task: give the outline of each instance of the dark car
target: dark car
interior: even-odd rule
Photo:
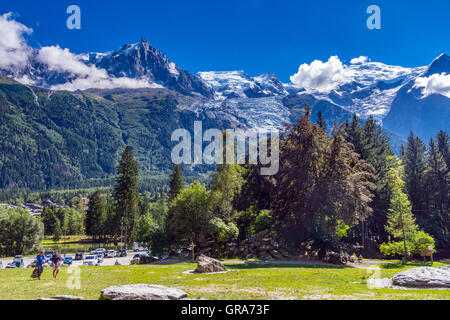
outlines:
[[[77,252],[75,255],[75,260],[84,260],[84,254],[85,256],[84,252]]]
[[[121,249],[121,251],[120,249],[117,255],[119,257],[126,257],[127,255],[127,251],[125,249]]]

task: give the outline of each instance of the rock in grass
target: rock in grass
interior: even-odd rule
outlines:
[[[166,287],[167,286],[144,284],[130,284],[132,285],[113,286],[106,288],[101,291],[101,298],[108,300],[179,300],[187,298],[187,294],[183,291],[178,289]]]
[[[220,262],[219,261],[201,254],[198,259],[198,266],[196,270],[194,271],[201,273],[211,273],[227,271],[224,265]]]
[[[411,287],[426,288],[450,288],[450,265],[443,267],[430,267],[412,268],[394,275],[392,279],[394,284],[401,286]]]

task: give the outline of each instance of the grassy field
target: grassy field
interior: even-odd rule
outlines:
[[[226,264],[230,272],[222,274],[207,275],[195,274],[186,274],[182,272],[195,269],[196,265],[192,264],[173,264],[171,265],[158,265],[86,267],[80,268],[80,289],[69,289],[67,284],[71,279],[72,274],[68,274],[67,269],[63,268],[58,280],[51,279],[51,270],[46,267],[41,281],[30,279],[31,269],[6,269],[0,270],[0,300],[19,299],[35,299],[39,297],[49,297],[59,294],[68,294],[82,296],[86,299],[99,299],[101,290],[111,285],[118,285],[138,283],[160,284],[185,290],[191,298],[220,299],[378,299],[439,299],[450,300],[450,290],[424,289],[368,289],[367,280],[372,274],[369,270],[344,267],[316,266],[307,266],[280,264]],[[390,265],[381,265],[380,272],[380,278],[389,278],[401,271],[418,265],[403,266],[399,263]],[[442,265],[435,262],[435,266]]]

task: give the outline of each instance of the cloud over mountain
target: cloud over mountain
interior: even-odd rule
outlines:
[[[300,65],[297,73],[290,77],[292,84],[300,88],[313,89],[322,92],[328,92],[334,89],[340,85],[350,80],[349,74],[347,73],[341,60],[336,56],[331,56],[326,63],[319,60],[315,60],[310,64],[304,64]]]
[[[442,73],[440,74],[434,74],[428,77],[420,77],[415,80],[414,87],[417,88],[422,88],[422,92],[424,95],[426,97],[433,94],[439,94],[450,98],[450,74]]]
[[[32,34],[32,29],[12,19],[12,13],[8,13],[6,14],[0,15],[0,68],[6,68],[17,67],[22,68],[27,64],[29,56],[31,55],[32,50],[26,43],[24,36],[24,34]]]
[[[41,64],[40,69],[45,68],[49,71],[54,71],[68,74],[67,82],[55,84],[48,86],[52,89],[57,90],[67,90],[72,91],[89,89],[90,88],[108,89],[117,88],[133,88],[162,87],[157,84],[151,84],[147,81],[123,77],[113,77],[109,75],[105,69],[98,68],[94,65],[86,65],[83,61],[81,55],[76,55],[66,48],[62,49],[59,45],[43,47],[39,49],[33,49],[26,43],[25,34],[31,34],[34,30],[14,20],[12,13],[0,15],[0,68],[5,70],[17,80],[22,83],[30,85],[37,84],[24,69],[35,63]]]

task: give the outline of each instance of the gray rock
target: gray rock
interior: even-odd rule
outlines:
[[[198,259],[198,265],[196,270],[194,271],[201,273],[207,273],[222,272],[226,270],[225,266],[219,261],[215,259],[208,257],[204,255],[200,255]]]
[[[394,284],[402,286],[410,287],[429,288],[450,288],[450,265],[442,267],[435,267],[437,268],[429,267],[413,268],[394,275],[392,279]]]
[[[84,298],[80,296],[64,295],[59,295],[51,297],[52,300],[75,300],[79,301],[80,300],[84,300]]]
[[[276,250],[271,250],[269,253],[273,258],[278,259],[282,259],[284,258],[283,255],[282,255]]]
[[[187,298],[187,294],[183,291],[178,289],[166,287],[167,286],[144,284],[130,284],[132,285],[113,286],[106,288],[101,291],[101,298],[108,300],[179,300]]]

